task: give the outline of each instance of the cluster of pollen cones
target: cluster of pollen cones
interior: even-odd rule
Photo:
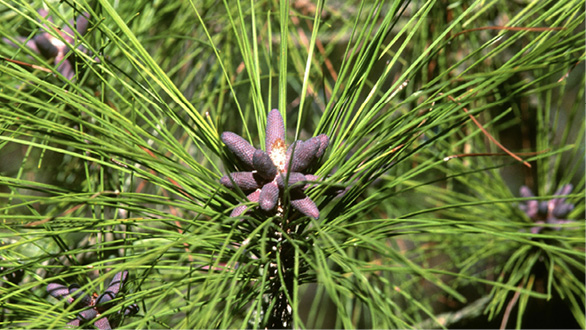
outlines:
[[[80,290],[80,286],[76,284],[72,284],[68,287],[64,285],[56,283],[51,283],[46,287],[49,294],[56,298],[66,299],[69,304],[76,303],[80,308],[85,307],[89,307],[78,314],[77,318],[67,324],[73,326],[79,326],[88,321],[97,318],[99,319],[94,322],[94,326],[101,330],[108,330],[117,324],[116,320],[112,321],[107,318],[100,315],[112,307],[111,302],[121,290],[128,277],[128,271],[124,271],[116,274],[105,291],[100,295],[95,294],[91,296]],[[120,311],[125,315],[132,315],[137,313],[139,309],[138,305],[133,304]]]
[[[266,151],[255,148],[243,138],[232,132],[224,132],[221,137],[226,146],[242,161],[248,171],[231,173],[221,178],[221,183],[232,190],[236,186],[248,194],[247,198],[252,202],[258,202],[261,209],[268,212],[273,211],[281,204],[279,202],[285,192],[289,192],[290,205],[296,210],[309,217],[319,218],[319,211],[316,205],[304,192],[310,185],[306,181],[317,181],[317,177],[311,174],[303,173],[323,155],[329,143],[329,138],[324,134],[313,137],[305,141],[297,140],[288,147],[285,142],[285,129],[283,119],[279,111],[275,109],[268,113],[265,140]],[[231,213],[232,218],[238,216],[247,210],[247,205],[238,205]]]

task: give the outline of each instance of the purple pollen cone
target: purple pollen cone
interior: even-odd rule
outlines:
[[[318,177],[314,175],[308,174],[310,175],[306,175],[305,178],[306,181],[319,181],[319,177]],[[316,185],[315,183],[307,183],[304,188],[304,190],[306,190]]]
[[[270,157],[266,152],[257,149],[253,156],[253,164],[259,175],[268,180],[272,180],[277,175],[277,169]]]
[[[74,303],[74,301],[78,300],[80,305],[86,306],[90,304],[91,303],[91,299],[82,289],[81,291],[79,287],[77,284],[73,284],[69,286],[69,295],[67,298],[67,302],[71,304],[72,303]]]
[[[273,210],[276,206],[278,201],[279,193],[279,189],[275,181],[273,181],[263,186],[261,190],[259,198],[259,203],[262,210],[268,211]]]
[[[235,217],[239,216],[247,210],[249,206],[242,204],[241,204],[234,208],[230,215],[230,217]],[[248,195],[247,198],[250,202],[258,202],[259,200],[261,190],[259,189]]]
[[[221,136],[222,140],[230,150],[235,155],[249,168],[253,168],[253,156],[256,149],[249,144],[246,140],[234,133],[230,132],[224,132]]]
[[[252,172],[235,172],[221,178],[220,182],[225,186],[232,189],[234,188],[234,183],[241,189],[247,191],[259,188],[262,186],[261,179],[259,176]],[[229,180],[231,176],[232,180]]]
[[[107,318],[104,317],[96,321],[94,324],[98,329],[103,330],[108,330],[112,328]]]
[[[268,154],[271,154],[273,144],[279,139],[285,142],[285,133],[284,122],[282,117],[280,113],[277,109],[272,109],[269,113],[267,117],[267,121],[265,143],[265,147]]]
[[[79,313],[79,316],[84,320],[90,320],[94,318],[98,315],[98,311],[95,309],[87,309],[89,310],[85,310]],[[98,328],[102,330],[104,329]]]
[[[319,140],[319,147],[317,152],[315,156],[316,158],[320,158],[325,152],[325,150],[328,146],[329,144],[329,140],[328,136],[324,134],[322,134],[310,139],[310,140],[315,138]]]
[[[50,295],[56,298],[61,298],[69,294],[69,290],[66,286],[56,283],[51,283],[47,285],[47,290]]]
[[[312,217],[315,219],[319,219],[319,210],[316,205],[308,196],[304,196],[304,197],[297,199],[292,199],[291,201],[291,205],[297,210],[307,216]]]
[[[301,181],[305,181],[306,180],[306,176],[301,173],[297,172],[291,172],[287,173],[283,173],[278,176],[276,181],[278,185],[279,189],[285,189],[285,181],[288,174],[288,178],[287,185],[289,189],[296,188],[302,188],[302,186],[297,185],[296,187],[295,184]]]
[[[79,319],[74,319],[74,320],[67,323],[67,325],[71,326],[78,327],[81,325],[81,320]]]
[[[106,291],[108,292],[112,292],[114,295],[118,293],[123,285],[126,281],[128,276],[128,271],[125,271],[117,273],[111,281]]]
[[[96,299],[96,310],[100,313],[102,313],[106,311],[110,307],[108,303],[109,302],[113,299],[115,298],[116,294],[112,292],[108,291],[107,291],[102,294]]]
[[[70,25],[75,27],[77,32],[81,35],[84,35],[87,31],[89,26],[89,22],[88,20],[90,17],[89,13],[85,12],[78,16],[76,20],[75,25],[73,24],[73,20],[69,22]],[[69,26],[63,27],[64,37],[70,44],[74,43],[74,39],[75,34]]]
[[[311,139],[304,142],[297,142],[295,148],[290,151],[294,154],[290,159],[290,167],[288,167],[291,172],[300,172],[306,169],[312,162],[316,157],[315,157],[320,145],[319,140],[316,139],[314,140]]]

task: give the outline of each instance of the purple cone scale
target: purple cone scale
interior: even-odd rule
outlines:
[[[68,325],[75,326],[79,326],[88,321],[98,318],[94,323],[94,326],[101,330],[108,330],[117,325],[119,318],[111,318],[115,315],[110,314],[111,321],[106,317],[100,316],[112,306],[111,302],[121,290],[128,277],[128,272],[124,271],[116,274],[103,294],[99,295],[95,294],[91,296],[87,295],[77,284],[72,284],[68,287],[57,283],[51,283],[47,285],[47,290],[50,295],[56,298],[65,300],[70,304],[76,303],[76,308],[86,308],[78,314],[77,318],[69,322]],[[118,315],[123,314],[126,316],[138,313],[138,305],[133,304],[118,312]]]
[[[329,143],[329,138],[324,134],[309,139],[305,141],[297,141],[287,148],[285,141],[285,128],[283,118],[278,110],[274,109],[267,115],[267,121],[265,141],[265,151],[253,147],[246,140],[232,132],[224,132],[220,137],[228,148],[247,168],[248,172],[234,172],[223,177],[220,181],[226,187],[232,189],[238,188],[246,193],[249,201],[258,202],[261,209],[268,212],[279,210],[287,206],[282,204],[284,193],[291,193],[290,206],[304,215],[315,219],[319,218],[319,210],[313,201],[305,195],[304,191],[308,186],[301,182],[306,181],[315,181],[315,176],[309,173],[305,173],[324,153]],[[240,204],[231,213],[232,217],[240,216],[248,209],[248,205]]]

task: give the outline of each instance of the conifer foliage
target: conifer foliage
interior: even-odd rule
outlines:
[[[468,0],[447,2],[438,0],[226,1],[0,0],[0,329],[123,328],[132,329],[271,328],[585,328],[585,152],[584,1],[575,0],[505,1]]]

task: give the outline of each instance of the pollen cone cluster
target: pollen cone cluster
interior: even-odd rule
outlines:
[[[104,313],[111,307],[110,301],[114,299],[121,290],[128,277],[128,271],[124,271],[116,274],[103,294],[99,295],[87,295],[84,291],[80,290],[80,286],[76,284],[72,284],[68,287],[64,285],[56,283],[48,283],[47,290],[49,294],[56,298],[66,299],[69,304],[77,302],[78,307],[89,307],[78,314],[76,319],[68,323],[68,325],[75,326],[79,326],[86,322],[95,318],[99,318],[94,322],[94,326],[101,330],[107,330],[112,329],[111,321],[106,317],[100,315]],[[125,315],[132,315],[137,313],[139,308],[137,304],[133,304],[118,312],[120,315],[121,311]]]
[[[248,194],[247,198],[252,202],[258,202],[261,209],[268,212],[276,210],[278,206],[282,206],[283,194],[288,190],[290,204],[294,209],[309,217],[319,218],[319,210],[315,204],[303,191],[310,186],[304,184],[304,181],[314,181],[316,177],[310,174],[306,174],[305,170],[322,156],[329,143],[329,138],[324,134],[303,141],[299,140],[287,147],[285,143],[285,131],[283,119],[278,110],[275,109],[268,113],[265,140],[266,151],[255,148],[244,139],[233,132],[224,132],[221,138],[228,148],[239,158],[249,171],[231,173],[221,178],[221,183],[232,190],[236,186]],[[232,211],[231,216],[235,217],[240,215],[246,211],[247,205],[239,205]]]
[[[72,80],[75,75],[74,67],[75,63],[73,55],[67,56],[71,49],[76,43],[75,34],[69,26],[74,26],[80,35],[85,35],[88,30],[89,24],[88,19],[90,13],[84,13],[77,17],[76,21],[71,21],[61,29],[58,32],[66,42],[65,43],[48,32],[47,31],[55,28],[43,24],[44,31],[27,41],[27,38],[19,37],[14,38],[20,43],[24,43],[35,52],[43,56],[48,59],[54,59],[55,64],[58,64],[58,70],[67,80]],[[54,23],[46,10],[42,9],[38,11],[39,15],[45,18],[51,23]],[[19,47],[7,38],[3,38],[4,41],[16,47]],[[77,48],[87,54],[87,49],[81,45],[77,46]]]
[[[574,205],[566,202],[566,198],[561,197],[548,200],[544,200],[540,201],[536,200],[529,200],[519,205],[520,209],[527,214],[528,217],[538,225],[530,229],[533,234],[540,232],[545,228],[539,224],[545,223],[553,225],[551,228],[559,230],[562,228],[558,225],[573,222],[565,217],[574,209]],[[570,184],[568,184],[563,186],[553,194],[556,196],[569,195],[574,187]],[[531,189],[526,186],[522,186],[520,189],[520,195],[523,197],[535,197]]]

